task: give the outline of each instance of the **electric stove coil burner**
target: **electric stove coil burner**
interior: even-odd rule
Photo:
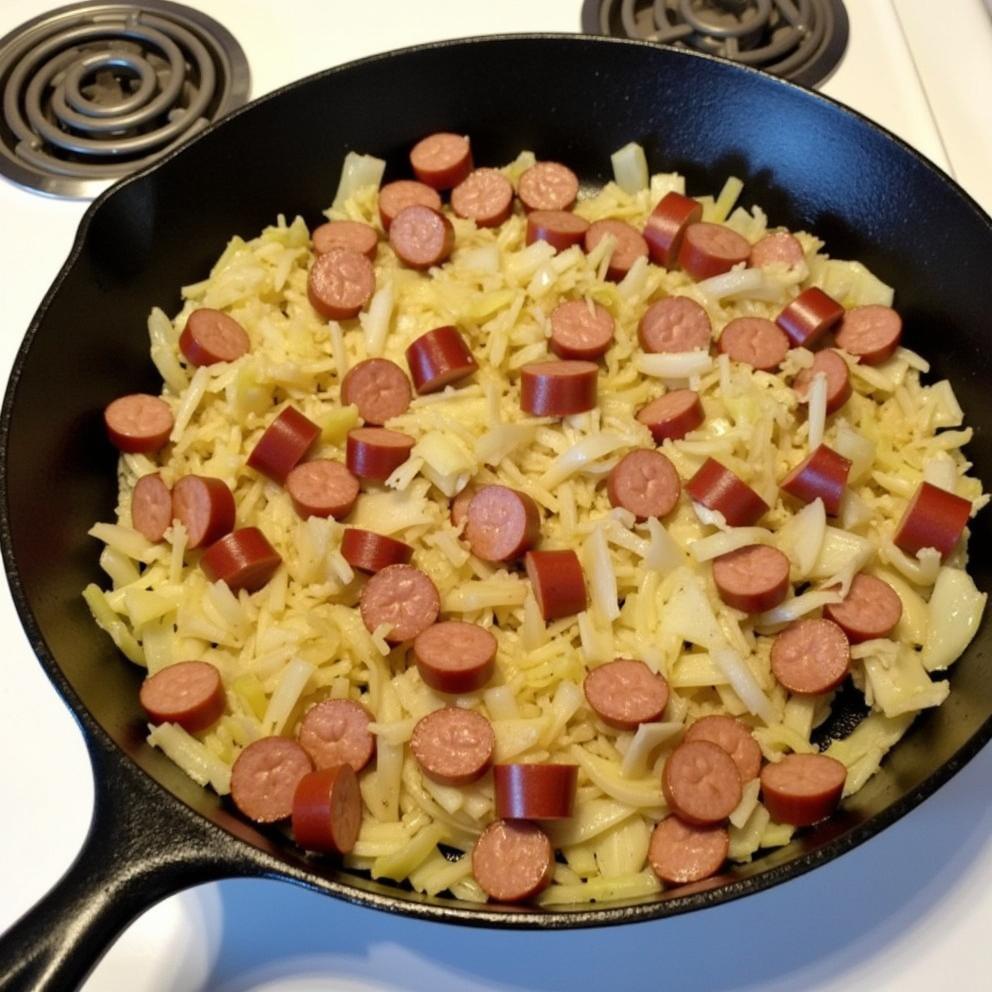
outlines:
[[[23,25],[0,40],[0,87],[4,109],[0,122],[0,174],[21,185],[50,195],[82,198],[93,197],[116,180],[151,163],[247,100],[251,80],[245,55],[233,36],[221,25],[197,11],[165,0],[146,0],[139,5],[86,2],[60,8]]]
[[[847,45],[848,19],[842,0],[585,0],[582,12],[583,32],[649,40],[675,47],[686,47],[718,55],[812,87],[824,81],[839,62]]]

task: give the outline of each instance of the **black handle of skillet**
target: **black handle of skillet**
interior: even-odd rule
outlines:
[[[54,888],[0,938],[0,992],[51,992],[77,989],[123,929],[154,903],[193,884],[250,872],[225,851],[207,822],[185,807],[178,814],[173,803],[167,811],[163,808],[160,789],[110,745],[91,738],[88,742],[96,783],[96,802],[90,829],[78,857]]]

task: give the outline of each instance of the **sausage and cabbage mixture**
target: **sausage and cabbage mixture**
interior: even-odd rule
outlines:
[[[642,148],[632,143],[612,156],[615,180],[587,196],[569,166],[524,153],[504,168],[476,167],[467,137],[435,133],[411,149],[411,176],[383,184],[383,161],[350,153],[326,224],[282,219],[249,242],[235,236],[204,281],[183,288],[183,310],[149,315],[151,356],[164,381],[162,396],[124,395],[105,408],[107,432],[120,451],[117,520],[92,527],[111,586],[83,592],[96,621],[147,675],[140,692],[151,744],[258,824],[283,825],[302,848],[430,895],[546,905],[634,899],[707,878],[789,840],[863,786],[922,709],[939,705],[951,690],[942,673],[970,643],[986,601],[966,572],[968,518],[988,501],[961,450],[972,436],[948,381],[923,384],[927,360],[904,347],[892,291],[857,262],[831,259],[815,235],[774,228],[760,208],[736,206],[743,184],[731,177],[717,196],[688,196],[679,174],[649,174]],[[820,750],[812,741],[839,690],[863,692],[867,715],[849,735]]]

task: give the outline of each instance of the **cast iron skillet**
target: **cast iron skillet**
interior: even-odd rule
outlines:
[[[960,768],[992,735],[992,677],[985,663],[992,629],[987,623],[953,673],[954,692],[943,708],[923,715],[877,776],[832,820],[783,848],[708,885],[627,904],[558,911],[478,906],[422,897],[338,871],[333,861],[307,859],[277,833],[255,830],[144,743],[144,721],[136,699],[141,672],[119,656],[88,616],[79,591],[101,578],[88,526],[113,512],[115,455],[102,435],[101,410],[119,393],[160,388],[147,354],[145,318],[152,304],[176,311],[179,285],[200,279],[234,232],[250,237],[281,212],[315,221],[333,195],[343,154],[354,148],[387,158],[390,178],[407,174],[406,152],[418,137],[442,129],[471,134],[478,163],[502,164],[524,148],[571,165],[591,186],[609,179],[609,153],[634,138],[645,146],[652,168],[684,172],[690,192],[716,191],[729,173],[746,180],[745,200],[763,205],[773,223],[815,231],[835,257],[859,258],[896,289],[909,343],[933,361],[934,377],[950,377],[977,433],[969,451],[979,476],[992,481],[992,413],[986,389],[992,375],[984,288],[992,261],[992,223],[965,194],[908,148],[847,109],[754,71],[644,44],[567,36],[519,36],[444,43],[368,59],[294,84],[238,112],[160,165],[112,189],[86,214],[71,255],[32,323],[17,359],[3,407],[0,522],[5,564],[16,605],[39,660],[80,723],[94,766],[97,809],[83,852],[56,888],[0,941],[0,960],[14,965],[0,988],[65,988],[78,984],[121,929],[150,904],[186,886],[231,875],[282,878],[365,905],[442,922],[518,928],[565,928],[650,920],[725,902],[792,878],[847,851],[906,813]],[[990,589],[989,512],[974,522],[972,570],[980,587]],[[851,705],[839,720],[849,727],[860,711]]]

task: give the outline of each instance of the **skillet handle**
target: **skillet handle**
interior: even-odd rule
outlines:
[[[194,884],[247,873],[244,861],[239,866],[203,818],[179,803],[162,803],[162,790],[117,750],[110,761],[110,745],[92,738],[88,740],[96,785],[94,813],[86,839],[76,859],[55,887],[0,937],[0,992],[62,992],[79,987],[119,934],[144,911],[163,898]]]

